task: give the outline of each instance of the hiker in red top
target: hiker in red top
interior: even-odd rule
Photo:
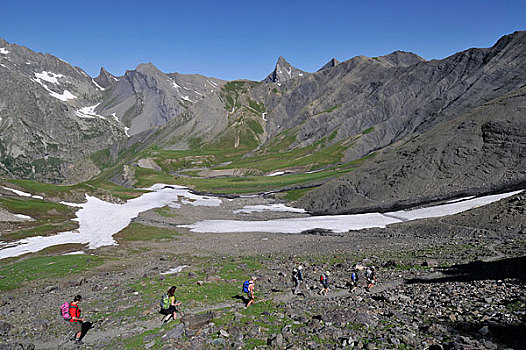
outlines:
[[[69,309],[70,318],[69,322],[72,327],[75,334],[74,336],[75,344],[82,345],[83,343],[81,340],[82,335],[84,318],[81,318],[81,311],[79,307],[79,303],[82,299],[81,295],[74,296],[73,302],[70,302]]]

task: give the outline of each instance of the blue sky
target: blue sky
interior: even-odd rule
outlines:
[[[273,68],[278,57],[282,56],[297,68],[311,72],[317,70],[333,57],[343,62],[357,55],[378,56],[397,50],[411,51],[427,59],[439,59],[471,47],[490,47],[502,36],[517,30],[526,30],[526,1],[398,1],[352,0],[298,1],[250,0],[124,1],[0,0],[0,37],[39,52],[48,52],[83,69],[92,76],[97,76],[101,65],[115,75],[122,75],[127,69],[133,69],[140,63],[151,62],[164,72],[196,73],[228,80],[239,79],[262,80]]]

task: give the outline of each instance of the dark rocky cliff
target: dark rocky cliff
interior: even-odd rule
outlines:
[[[526,187],[526,86],[487,103],[447,123],[443,123],[423,134],[405,139],[383,151],[362,167],[341,178],[326,184],[308,194],[297,203],[315,214],[335,214],[373,210],[383,210],[465,195],[473,195]]]

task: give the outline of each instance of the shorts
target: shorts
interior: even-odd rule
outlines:
[[[78,321],[80,322],[70,322],[71,327],[74,333],[76,334],[80,332],[82,332],[82,322]]]
[[[161,314],[166,315],[172,314],[176,311],[175,306],[171,305],[168,309],[161,309],[160,312]]]

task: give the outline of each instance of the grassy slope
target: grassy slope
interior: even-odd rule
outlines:
[[[97,266],[102,264],[103,260],[98,257],[91,255],[64,255],[60,256],[39,256],[26,259],[22,259],[13,263],[6,263],[5,260],[0,260],[3,265],[0,265],[0,273],[4,278],[0,279],[0,291],[14,289],[19,287],[23,284],[31,281],[51,278],[62,277],[69,275],[75,275],[89,268]]]

